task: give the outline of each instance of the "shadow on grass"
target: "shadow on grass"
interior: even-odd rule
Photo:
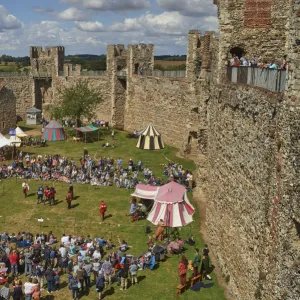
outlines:
[[[144,274],[143,276],[139,276],[137,277],[138,281],[139,282],[143,281],[146,277]]]
[[[115,292],[115,291],[114,287],[110,287],[107,291],[106,289],[102,295],[102,297],[113,295]]]
[[[56,205],[63,202],[61,199],[60,201],[56,201],[54,205]]]
[[[108,214],[110,215],[105,216],[103,221],[112,217],[112,214]]]
[[[71,208],[75,208],[80,205],[78,204],[80,203],[77,203],[72,205],[71,204]]]
[[[73,200],[76,200],[80,198],[80,196],[74,196]]]

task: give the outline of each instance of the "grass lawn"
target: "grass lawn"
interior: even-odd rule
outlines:
[[[0,199],[1,203],[0,232],[32,231],[32,233],[52,231],[59,239],[62,233],[79,234],[85,235],[89,234],[93,237],[99,237],[112,238],[116,243],[118,235],[134,247],[127,252],[137,256],[147,251],[146,243],[148,238],[145,232],[145,226],[151,224],[145,220],[132,223],[130,218],[124,215],[129,211],[131,190],[121,189],[114,187],[94,187],[90,185],[74,184],[74,192],[76,199],[71,210],[67,210],[65,198],[67,187],[66,183],[57,182],[53,183],[57,191],[57,205],[51,206],[36,203],[36,191],[40,182],[33,180],[29,181],[30,189],[28,198],[24,199],[21,187],[22,179],[11,178],[13,179],[0,181]],[[164,150],[156,151],[139,150],[135,146],[136,140],[126,138],[126,132],[115,131],[116,143],[116,148],[102,148],[100,145],[111,138],[109,133],[102,133],[102,140],[94,143],[74,143],[70,141],[52,143],[48,143],[48,147],[42,148],[23,148],[23,153],[42,154],[59,154],[71,157],[78,161],[83,153],[83,148],[86,147],[93,158],[103,156],[116,158],[121,157],[126,164],[130,157],[135,161],[140,159],[154,171],[155,176],[162,177],[163,165],[168,162],[166,158],[181,163],[186,169],[195,170],[194,162],[176,157],[176,149],[168,146]],[[180,258],[176,256],[170,256],[165,262],[160,262],[155,270],[139,271],[138,275],[140,283],[131,287],[126,291],[120,291],[118,286],[114,284],[105,293],[105,299],[133,299],[137,297],[145,299],[172,299],[176,292],[176,287],[179,283],[177,268]],[[212,274],[214,287],[203,289],[199,292],[187,291],[178,299],[225,300],[223,289],[218,286],[214,274]],[[200,224],[198,212],[195,213],[194,223],[180,230],[181,238],[186,239],[191,233],[196,238],[197,247],[202,248],[203,243],[199,234]],[[62,275],[62,281],[63,289],[50,296],[43,292],[44,299],[71,299],[71,294],[65,284],[66,276]],[[108,207],[107,215],[112,215],[103,222],[100,221],[99,210],[99,203],[103,198],[106,202]],[[81,299],[97,299],[94,285],[90,290],[90,294],[82,295]],[[188,259],[192,259],[194,247],[188,247],[186,255]],[[38,223],[37,218],[43,218],[45,223]],[[191,192],[188,197],[193,202]]]

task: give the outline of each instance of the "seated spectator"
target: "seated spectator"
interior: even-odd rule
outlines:
[[[168,253],[173,254],[179,254],[180,252],[180,248],[177,242],[173,241],[169,243],[168,248]]]

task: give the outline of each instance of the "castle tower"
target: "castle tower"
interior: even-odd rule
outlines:
[[[143,74],[150,76],[151,76],[154,68],[154,45],[152,44],[145,44],[141,43],[139,44],[132,44],[128,45],[128,58],[127,62],[128,70],[128,75],[129,79],[133,74],[139,74],[139,71],[143,72]]]
[[[109,83],[111,86],[110,94],[111,92],[111,100],[112,110],[111,118],[112,126],[120,129],[124,129],[124,113],[126,98],[126,93],[127,83],[126,79],[127,63],[127,56],[128,52],[124,45],[120,44],[116,45],[107,45],[107,72],[109,79]]]
[[[52,47],[46,47],[44,51],[42,47],[36,47],[30,46],[30,56],[32,71],[32,73],[45,73],[50,74],[53,76],[58,76],[58,73],[64,70],[64,61],[65,51],[64,47],[60,46]]]
[[[261,1],[247,0],[229,0],[225,1],[214,1],[218,7],[220,40],[219,47],[219,82],[225,79],[226,67],[225,67],[234,54],[240,57],[244,56],[249,59],[252,57],[261,58],[262,61],[281,60],[286,53],[287,39],[287,31],[286,27],[288,20],[289,2],[281,0],[276,1],[268,0]]]
[[[200,31],[198,30],[190,30],[188,36],[187,54],[186,69],[186,77],[192,80],[196,80],[197,76],[197,73],[200,72],[201,63],[200,58],[200,49],[201,45],[200,38]]]

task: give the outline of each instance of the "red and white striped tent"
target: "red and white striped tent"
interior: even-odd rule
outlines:
[[[160,187],[156,187],[140,184],[136,186],[136,191],[131,195],[133,196],[146,199],[150,199],[155,200],[151,211],[148,216],[147,220],[148,220],[154,224],[157,225],[161,218],[164,222],[165,226],[174,228],[175,227],[182,227],[192,222],[193,220],[193,215],[195,211],[187,196],[186,189],[185,187],[173,181],[169,183]]]

